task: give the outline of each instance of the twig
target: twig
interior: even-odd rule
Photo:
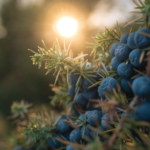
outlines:
[[[122,111],[122,112],[126,112],[127,111],[118,107],[116,107],[116,109]]]
[[[142,76],[142,75],[138,73],[139,74],[137,74],[130,78],[133,79],[134,79],[138,77]]]
[[[69,121],[65,121],[68,122],[71,127],[75,129],[79,129],[79,126],[72,121],[70,118]]]
[[[123,128],[125,122],[127,118],[128,118],[131,111],[135,104],[138,102],[139,98],[137,96],[135,97],[134,98],[129,105],[129,109],[127,110],[125,114],[116,128],[115,132],[113,134],[110,138],[107,143],[107,145],[109,148],[112,147],[113,144],[118,136],[120,132]]]
[[[75,104],[74,105],[75,109],[79,112],[81,113],[85,113],[85,111],[81,109]]]
[[[60,138],[54,138],[57,140],[66,145],[72,145],[70,146],[75,147],[83,150],[85,147],[84,146],[77,143],[73,143],[69,141],[64,140]]]
[[[138,18],[137,18],[127,23],[124,27],[128,26],[129,25],[138,20],[143,18],[143,16]]]

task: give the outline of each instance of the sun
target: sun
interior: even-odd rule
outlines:
[[[72,18],[68,17],[64,17],[60,19],[57,24],[57,28],[60,33],[64,36],[71,36],[76,33],[78,28],[78,24],[76,20]]]

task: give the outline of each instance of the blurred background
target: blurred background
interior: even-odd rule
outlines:
[[[109,28],[113,28],[117,20],[121,26],[123,25],[134,17],[132,14],[128,13],[133,10],[135,6],[132,0],[63,0],[0,0],[0,139],[4,138],[8,133],[9,135],[12,125],[7,119],[8,116],[10,116],[10,107],[13,101],[19,101],[23,99],[36,105],[41,105],[41,103],[46,103],[49,105],[50,100],[49,96],[54,95],[53,94],[49,85],[50,83],[54,83],[54,78],[52,74],[45,75],[46,70],[42,69],[39,70],[37,66],[32,65],[30,58],[32,54],[28,49],[37,50],[37,46],[42,46],[41,40],[44,40],[48,48],[51,47],[57,36],[62,46],[63,41],[63,37],[56,31],[56,23],[61,17],[66,16],[72,17],[79,22],[79,29],[77,33],[72,37],[73,41],[71,46],[72,52],[76,55],[81,52],[88,53],[92,50],[90,49],[86,49],[86,42],[95,42],[91,37],[93,37],[99,32],[103,31],[105,26]],[[124,33],[128,31],[126,28],[122,28]],[[67,45],[69,42],[71,38],[67,38]]]

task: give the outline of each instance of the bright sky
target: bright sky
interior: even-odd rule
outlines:
[[[23,8],[27,7],[32,4],[41,5],[43,1],[44,0],[18,0],[18,3],[21,8]]]
[[[131,19],[130,18],[131,14],[129,12],[134,10],[135,4],[131,1],[133,0],[111,0],[114,4],[112,8],[108,12],[108,7],[110,7],[108,4],[109,1],[110,3],[110,0],[101,0],[95,7],[95,9],[91,14],[87,20],[87,24],[89,28],[97,28],[102,29],[106,26],[107,27],[113,27],[114,23],[115,24],[117,20],[119,24],[120,23],[124,23]],[[18,6],[22,9],[27,7],[31,4],[41,5],[43,1],[44,0],[18,0]],[[2,24],[1,17],[0,20],[0,38],[4,37],[7,33],[5,29]],[[1,11],[2,3],[9,1],[10,0],[0,0],[0,9]]]
[[[130,20],[128,19],[132,16],[131,15],[129,12],[134,10],[135,4],[131,1],[133,0],[110,0],[114,2],[113,8],[110,9],[110,11],[109,11],[109,7],[110,7],[106,1],[110,2],[107,0],[101,0],[95,8],[95,9],[91,14],[88,20],[87,21],[90,28],[94,28],[96,27],[100,29],[104,28],[105,26],[108,27],[112,27],[118,20],[118,23],[122,23],[126,24],[124,23]]]

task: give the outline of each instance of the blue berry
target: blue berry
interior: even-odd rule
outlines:
[[[81,129],[81,136],[91,138],[92,138],[92,132],[89,127],[91,125],[87,124],[86,127],[84,125]],[[84,131],[85,129],[85,133]],[[84,136],[83,135],[84,132]]]
[[[120,64],[117,69],[118,75],[123,78],[131,78],[133,74],[133,68],[131,64],[129,63],[127,64],[124,62]]]
[[[48,145],[52,147],[53,148],[60,148],[61,146],[61,142],[60,142],[54,138],[61,138],[61,136],[57,134],[55,134],[54,136],[53,134],[53,139],[51,138],[48,139]]]
[[[22,147],[18,145],[14,147],[13,150],[22,150]]]
[[[139,106],[135,108],[134,112],[135,118],[137,121],[143,121],[150,122],[150,103],[149,102],[145,102],[143,103]]]
[[[111,56],[114,57],[115,55],[115,50],[119,43],[120,44],[119,42],[118,42],[116,43],[115,43],[111,46],[110,51]]]
[[[132,90],[129,84],[133,85],[132,84],[133,80],[129,79],[122,79],[121,82],[121,87],[122,91],[126,93],[126,94],[131,93],[132,93]]]
[[[117,89],[117,80],[111,77],[108,77],[103,80],[98,88],[98,90],[99,96],[103,98],[104,100],[105,96],[105,92],[110,92],[108,91],[113,90],[113,88]]]
[[[85,114],[82,114],[77,118],[83,121],[85,121]]]
[[[78,118],[80,120],[81,120],[79,123],[78,121],[78,125],[81,126],[82,124],[82,120],[83,121],[85,121],[86,117],[85,118],[85,114],[81,114]]]
[[[135,32],[132,33],[128,36],[127,43],[128,46],[131,50],[136,48],[136,45],[134,41]]]
[[[75,87],[76,85],[76,83],[79,77],[79,75],[72,73],[70,73],[69,76],[69,82],[71,86]]]
[[[85,109],[88,103],[88,99],[86,97],[85,99],[84,93],[78,93],[75,99],[75,101],[76,105],[80,107],[81,109]]]
[[[150,46],[150,37],[143,35],[145,34],[139,33],[142,32],[149,34],[150,34],[150,30],[147,28],[143,28],[141,29],[135,33],[134,40],[135,43],[137,47],[142,48],[146,48]]]
[[[138,96],[142,97],[146,97],[150,96],[150,79],[148,77],[142,76],[143,77],[139,77],[134,80],[132,86],[133,92]]]
[[[97,110],[93,110],[93,111],[90,112],[92,113],[87,113],[87,119],[90,125],[92,126],[96,126],[100,125],[101,122],[102,112]]]
[[[118,67],[121,62],[115,57],[113,57],[111,61],[112,66],[113,70],[117,70]]]
[[[92,70],[95,70],[96,72],[94,74],[95,77],[94,78],[95,80],[99,80],[101,77],[97,72],[100,70],[98,69],[96,70],[97,66],[94,66]]]
[[[96,91],[95,89],[87,92],[82,92],[84,93],[84,97],[87,99],[93,99],[97,97],[98,95],[97,89]]]
[[[66,123],[66,119],[60,119],[57,124],[57,129],[60,133],[64,134],[70,131],[71,129],[71,128],[67,122]]]
[[[68,90],[69,95],[73,97],[75,96],[75,87],[71,86],[70,86]]]
[[[122,43],[127,44],[127,40],[129,35],[130,34],[126,33],[122,35],[120,39],[120,43]]]
[[[90,111],[95,110],[95,109],[91,103],[90,103],[87,108],[86,111]]]
[[[74,106],[75,105],[73,105],[71,110],[73,111],[71,111],[74,116],[79,116],[80,114],[76,109]]]
[[[110,71],[110,66],[112,65],[107,65],[106,68],[107,71]]]
[[[150,102],[150,98],[145,97],[143,102]]]
[[[69,144],[66,148],[66,150],[73,150],[75,149],[71,146]]]
[[[102,117],[101,122],[101,126],[104,131],[105,131],[112,127],[112,124],[108,123],[108,120],[110,122],[111,121],[109,115],[108,117],[108,113],[105,113]]]
[[[145,62],[144,57],[141,63],[139,62],[141,54],[142,53],[140,49],[134,49],[129,55],[129,59],[131,64],[135,67],[144,67],[146,63],[146,60]]]
[[[90,89],[90,86],[92,86],[92,83],[90,82],[85,78],[84,78],[82,83],[82,87],[84,92],[88,92],[94,89],[96,87],[92,87]]]
[[[127,113],[123,112],[121,115],[121,120],[123,117],[123,116]]]
[[[70,133],[67,133],[63,135],[66,140],[69,141],[70,140],[69,135],[70,137]]]
[[[90,111],[86,111],[85,114],[86,115],[88,116],[89,115],[93,112]]]
[[[61,119],[67,119],[67,115],[66,114],[62,114],[61,117]]]
[[[77,117],[75,115],[71,113],[69,116],[69,119],[73,121],[77,120],[73,117]]]
[[[129,46],[128,48],[127,44],[124,44],[122,43],[118,45],[115,50],[115,55],[117,59],[121,62],[122,62],[128,59],[130,51]]]
[[[73,129],[75,130],[71,130],[73,131],[71,132],[69,137],[71,142],[77,141],[76,142],[80,143],[81,139],[82,139],[81,134],[81,130],[79,129]]]

